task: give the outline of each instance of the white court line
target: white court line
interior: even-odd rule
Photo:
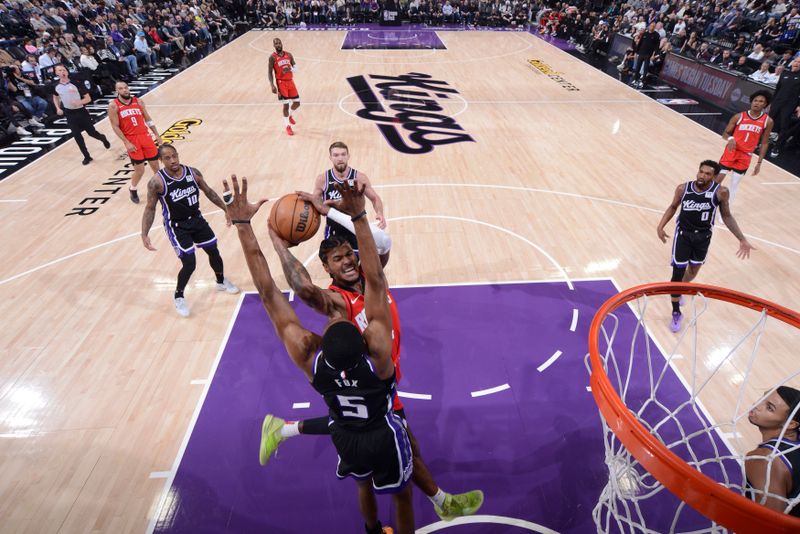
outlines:
[[[0,203],[23,203],[28,201],[24,199],[0,199]]]
[[[427,525],[421,528],[416,530],[416,534],[428,534],[460,525],[475,524],[506,525],[520,528],[532,532],[542,534],[559,534],[559,533],[544,526],[521,519],[506,516],[484,515],[472,515],[474,516],[458,517],[449,522],[441,521]],[[493,529],[484,530],[482,528],[480,532],[491,532]]]
[[[310,408],[310,402],[296,402],[298,403],[293,403],[292,408],[295,409],[303,409]]]
[[[162,510],[167,500],[169,494],[169,490],[172,484],[194,428],[196,424],[201,410],[210,388],[211,379],[215,374],[225,348],[242,305],[244,301],[245,293],[241,293],[234,311],[230,319],[227,330],[221,342],[219,350],[208,376],[207,381],[199,398],[184,437],[180,446],[171,470],[162,490],[160,499],[153,516],[150,520],[146,532],[152,534]]]
[[[208,383],[208,380],[206,379],[195,379],[190,381],[190,385],[204,385]]]
[[[502,391],[510,389],[510,385],[506,383],[495,387],[482,390],[475,391],[470,393],[471,397],[475,398],[476,397],[484,396],[496,393]]]
[[[642,103],[630,99],[624,100],[564,100],[560,101],[542,100],[523,100],[493,101],[469,101],[465,99],[459,94],[457,94],[467,105],[552,105],[559,104],[576,105],[619,104],[640,104]],[[169,108],[184,107],[211,107],[215,108],[224,107],[250,107],[279,106],[283,103],[271,101],[269,102],[235,103],[191,103],[183,102],[156,104],[147,104],[147,107],[165,107]],[[333,106],[340,105],[341,101],[355,94],[350,92],[338,101],[324,102],[301,102],[305,106]],[[464,112],[459,110],[459,114]]]
[[[794,182],[762,182],[761,185],[800,185],[800,181],[796,181]]]
[[[408,393],[409,392],[397,391],[397,395],[402,398],[416,399],[419,400],[432,400],[432,395],[428,394]]]
[[[561,350],[557,350],[552,356],[537,368],[538,372],[542,372],[546,370],[550,366],[563,354]]]
[[[681,115],[688,116],[717,116],[722,115],[721,113],[705,112],[693,112],[689,113],[680,113]]]
[[[391,218],[390,221],[412,220],[419,219],[434,219],[453,220],[463,222],[469,222],[492,228],[508,234],[521,240],[534,248],[546,257],[562,274],[570,290],[574,290],[574,287],[565,269],[548,253],[538,245],[517,233],[500,226],[475,219],[461,217],[440,215],[418,215],[416,216],[404,216]]]
[[[586,390],[587,392],[591,392],[592,390],[591,386],[586,386]]]
[[[570,328],[571,333],[576,331],[576,329],[579,313],[579,310],[575,308],[573,310],[572,320]]]
[[[171,471],[154,471],[156,472],[151,472],[148,478],[152,479],[167,478],[171,475]]]

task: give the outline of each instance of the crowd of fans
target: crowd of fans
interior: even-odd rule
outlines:
[[[55,65],[65,65],[73,77],[86,83],[98,94],[112,92],[114,80],[133,80],[157,66],[167,66],[177,62],[185,63],[221,44],[234,35],[235,26],[231,19],[237,5],[213,1],[197,0],[169,2],[160,1],[154,2],[107,0],[95,3],[90,0],[83,2],[64,0],[11,0],[0,4],[0,143],[15,135],[30,135],[31,131],[40,128],[55,115],[52,100]]]
[[[596,9],[589,5],[555,5],[538,14],[539,29],[542,33],[576,41],[581,50],[593,56],[604,53],[616,33],[632,37],[634,43],[620,62],[619,69],[623,78],[640,86],[649,74],[658,74],[668,53],[672,52],[712,64],[768,85],[775,85],[783,71],[788,68],[800,45],[800,12],[797,5],[787,4],[786,0],[736,0],[727,2],[666,0],[641,1],[635,0],[627,3],[615,2]]]

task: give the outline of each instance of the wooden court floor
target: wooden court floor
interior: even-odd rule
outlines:
[[[693,178],[700,160],[719,158],[724,145],[719,136],[530,35],[507,32],[439,33],[448,50],[339,50],[345,32],[249,32],[143,98],[161,131],[184,119],[200,119],[176,145],[183,163],[199,168],[215,189],[230,173],[249,177],[251,195],[274,198],[296,189],[311,189],[314,177],[328,167],[327,146],[337,139],[350,145],[352,166],[370,176],[384,200],[394,245],[387,273],[392,285],[611,277],[622,287],[670,279],[670,247],[657,239],[655,228],[677,184]],[[143,532],[154,514],[238,300],[214,290],[213,276],[202,254],[186,294],[193,316],[182,320],[173,310],[172,295],[179,264],[159,226],[150,233],[158,252],[147,252],[139,239],[142,207],[129,202],[124,187],[117,193],[94,193],[125,165],[119,140],[107,152],[92,139],[86,141],[96,161],[85,168],[72,141],[0,183],[2,261],[0,274],[0,532]],[[800,307],[797,267],[800,256],[800,180],[765,161],[760,176],[746,176],[732,211],[757,250],[747,262],[736,259],[737,240],[724,227],[715,233],[708,262],[697,280],[760,295],[792,308]],[[355,115],[362,106],[347,79],[362,76],[370,83],[381,82],[369,75],[395,77],[414,72],[425,74],[459,92],[438,102],[473,141],[441,144],[425,154],[405,154],[391,147],[374,122]],[[302,98],[295,137],[285,135],[279,108],[266,80],[266,66],[273,36],[279,36],[300,66],[295,78]],[[219,238],[227,276],[245,290],[253,290],[234,230],[225,227],[223,215],[205,199],[200,203]],[[766,389],[796,364],[796,336],[779,331],[752,387]],[[317,239],[295,249],[319,284],[327,283],[322,268],[313,257]],[[669,306],[656,310],[655,335],[667,346]],[[734,309],[712,326],[721,340],[740,322]],[[712,413],[736,395],[722,383],[707,404]],[[266,212],[258,216],[262,246],[273,268],[279,266],[266,235]],[[89,215],[65,215],[87,204],[100,208]],[[97,128],[114,137],[106,119]],[[108,197],[82,204],[87,197]]]

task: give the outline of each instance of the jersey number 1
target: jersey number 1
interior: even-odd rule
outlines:
[[[348,396],[336,395],[342,411],[342,416],[347,417],[351,417],[364,419],[368,419],[368,411],[366,406],[360,403],[364,403],[364,397],[358,396]]]

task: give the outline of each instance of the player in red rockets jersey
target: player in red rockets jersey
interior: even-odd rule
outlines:
[[[133,170],[129,192],[132,202],[139,203],[137,187],[144,173],[144,164],[146,160],[154,174],[159,171],[159,159],[157,146],[160,142],[159,133],[143,102],[131,95],[128,85],[122,81],[118,81],[115,86],[118,97],[110,101],[108,108],[108,116],[115,133],[123,142],[133,165]],[[151,131],[155,139],[151,138]]]
[[[275,52],[270,56],[268,74],[272,92],[278,95],[279,101],[284,102],[283,108],[284,124],[288,135],[294,135],[292,127],[296,122],[291,114],[300,107],[300,98],[293,79],[293,74],[297,69],[294,59],[291,53],[284,51],[282,43],[278,37],[273,40]]]
[[[717,183],[722,183],[726,174],[731,173],[730,194],[730,204],[734,200],[740,181],[748,169],[754,152],[760,143],[759,156],[753,174],[757,175],[760,171],[760,167],[768,149],[768,139],[773,126],[773,122],[765,111],[771,101],[772,95],[769,91],[761,90],[753,93],[750,97],[750,109],[732,116],[722,136],[727,141],[727,145],[719,162],[722,171],[716,177]]]

